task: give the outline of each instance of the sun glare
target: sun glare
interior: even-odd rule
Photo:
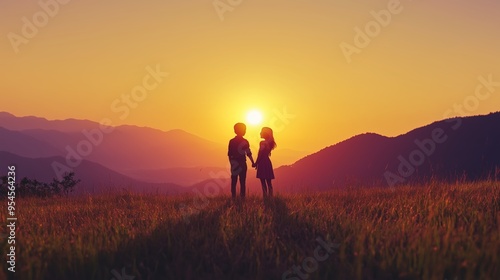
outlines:
[[[251,125],[258,125],[262,123],[263,117],[261,112],[257,110],[252,110],[247,113],[247,118],[246,116],[247,122]]]

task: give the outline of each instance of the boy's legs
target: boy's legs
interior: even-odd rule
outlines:
[[[230,161],[231,171],[231,193],[233,198],[236,198],[236,186],[238,179],[239,176],[240,178],[240,183],[241,181],[241,175],[243,170],[243,166],[240,162],[233,160]],[[245,170],[246,168],[246,163],[245,165]]]
[[[236,175],[232,175],[231,178],[231,193],[233,198],[236,198],[236,187],[238,176]]]
[[[246,163],[242,164],[241,165],[242,169],[239,175],[240,185],[240,194],[242,198],[244,198],[246,194],[246,182],[247,168]]]

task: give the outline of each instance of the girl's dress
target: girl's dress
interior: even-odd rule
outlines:
[[[270,159],[271,149],[269,144],[265,141],[261,141],[260,143],[260,147],[256,164],[257,164],[257,173],[256,177],[260,179],[275,179],[272,164]]]

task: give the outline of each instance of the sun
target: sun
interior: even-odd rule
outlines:
[[[246,117],[247,121],[250,125],[258,125],[262,123],[263,117],[261,112],[257,110],[252,110],[248,112]]]

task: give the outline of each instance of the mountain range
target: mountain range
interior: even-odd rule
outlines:
[[[228,183],[226,147],[181,130],[163,131],[146,127],[122,126],[107,128],[91,121],[75,119],[52,121],[37,117],[17,117],[8,113],[0,112],[0,165],[17,164],[20,175],[47,182],[64,170],[73,170],[82,181],[80,191],[99,192],[111,188],[125,187],[129,189],[170,193],[184,192],[194,188],[201,189],[214,182],[219,185]],[[301,158],[292,164],[282,166],[275,164],[276,179],[274,183],[278,191],[326,190],[350,186],[381,186],[394,187],[402,184],[422,182],[430,180],[476,180],[488,178],[498,179],[500,171],[500,112],[487,115],[448,119],[436,122],[395,137],[387,137],[373,133],[361,134]],[[280,154],[278,149],[273,152],[272,161],[276,162],[276,153],[291,161],[299,158],[300,152],[290,151]],[[249,188],[258,192],[260,187],[252,169],[248,177]]]
[[[276,170],[276,184],[287,190],[295,190],[308,189],[323,190],[347,186],[385,186],[392,187],[403,184],[412,183],[420,183],[432,180],[446,181],[463,180],[500,179],[500,113],[496,112],[488,115],[448,119],[436,122],[395,137],[387,137],[372,133],[358,135],[305,157],[291,165],[281,167]]]
[[[145,127],[125,125],[110,128],[101,126],[99,123],[86,120],[69,119],[65,120],[49,120],[35,116],[18,117],[6,112],[0,112],[0,150],[23,158],[22,163],[29,159],[40,159],[53,158],[60,172],[53,170],[40,178],[40,172],[26,172],[28,176],[45,180],[60,176],[64,170],[78,169],[78,173],[93,174],[82,169],[82,162],[93,163],[124,176],[134,183],[139,182],[163,184],[168,183],[184,186],[188,186],[212,177],[215,174],[227,169],[227,146],[204,139],[195,135],[179,129],[166,131]],[[291,163],[306,153],[283,149],[278,152],[278,161]],[[81,178],[84,185],[91,182],[92,187],[100,180],[88,178]]]
[[[125,190],[143,193],[156,193],[173,194],[185,192],[188,190],[180,185],[169,183],[150,183],[137,180],[128,177],[94,162],[83,160],[79,165],[72,170],[75,174],[77,179],[83,182],[77,185],[74,192],[77,194],[91,193],[90,194],[110,192],[118,190]],[[8,152],[0,151],[0,166],[16,166],[16,177],[18,182],[25,177],[37,180],[41,182],[50,182],[56,177],[52,165],[55,162],[60,162],[65,160],[61,157],[29,158],[16,155]]]

